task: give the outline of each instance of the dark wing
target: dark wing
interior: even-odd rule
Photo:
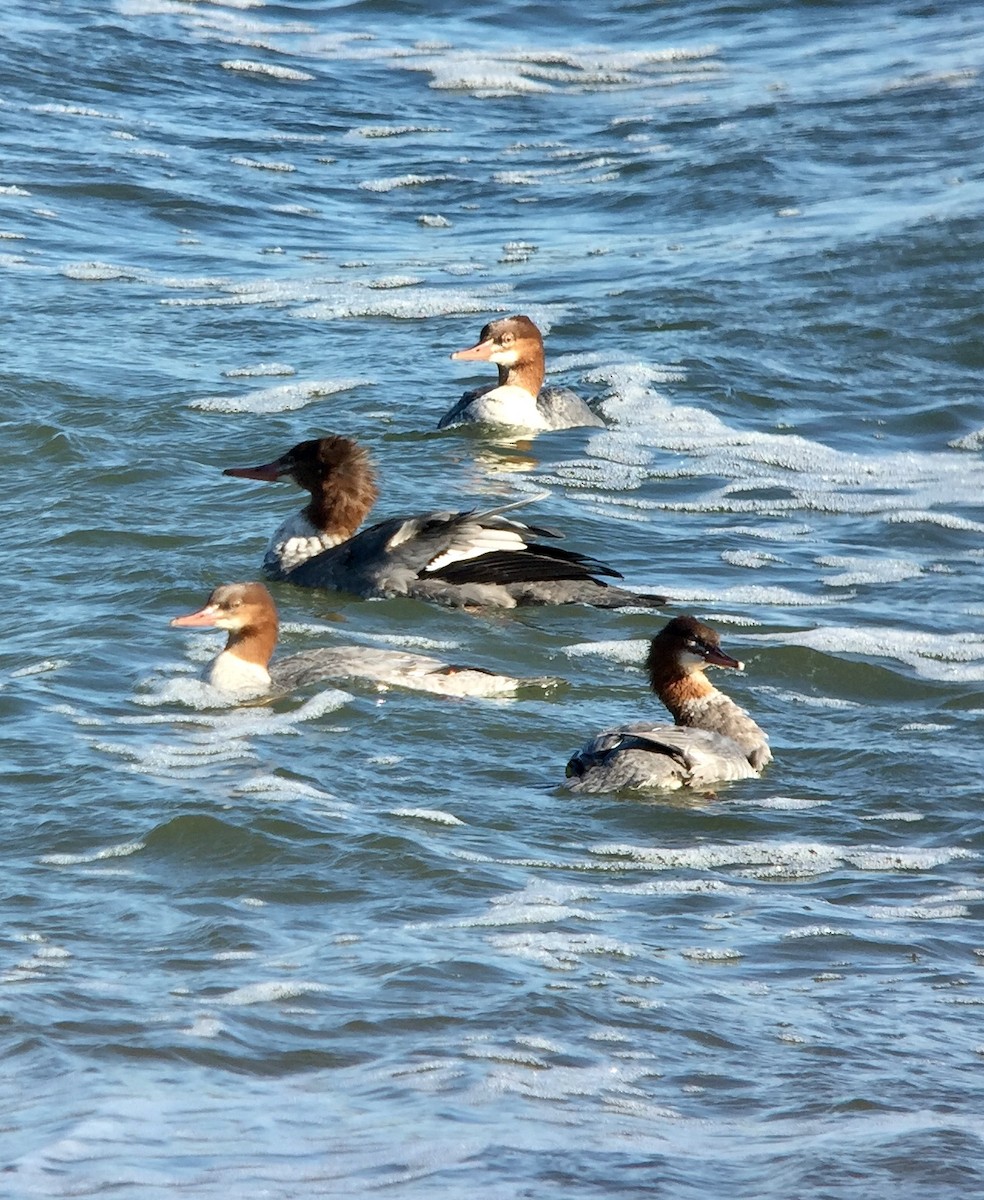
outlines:
[[[419,584],[453,585],[517,585],[561,581],[590,582],[594,590],[612,591],[594,575],[620,576],[614,569],[586,555],[545,544],[539,539],[558,539],[561,535],[549,529],[510,519],[503,514],[536,498],[530,498],[483,511],[439,512],[406,519],[394,518],[378,523],[336,547],[330,548],[294,569],[287,578],[304,586],[332,587],[362,595],[405,595]],[[547,602],[561,602],[572,598],[567,596]]]
[[[458,420],[466,415],[469,408],[476,399],[491,389],[495,385],[490,385],[470,390],[463,393],[459,401],[439,420],[437,428],[441,430],[455,424]]]
[[[616,570],[585,555],[529,542],[521,552],[495,551],[477,557],[451,562],[435,571],[428,572],[428,577],[440,579],[452,584],[491,582],[506,584],[513,583],[592,579],[596,575],[605,575],[617,578],[623,577]]]

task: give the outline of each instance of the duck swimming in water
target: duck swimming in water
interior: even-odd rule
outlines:
[[[703,672],[711,665],[743,671],[743,664],[721,650],[718,632],[691,616],[679,616],[670,621],[652,640],[646,664],[652,689],[669,710],[676,724],[641,722],[610,729],[596,736],[569,759],[566,786],[574,792],[593,793],[632,789],[648,790],[704,787],[718,782],[755,777],[772,758],[766,734],[742,708],[711,684]]]
[[[366,451],[352,440],[338,435],[301,442],[279,458],[262,466],[225,469],[225,475],[267,481],[290,479],[311,494],[310,503],[280,526],[268,545],[263,566],[270,577],[304,586],[339,590],[363,597],[410,596],[456,606],[512,606],[583,603],[605,608],[632,606],[660,607],[666,597],[631,592],[609,584],[596,576],[621,577],[619,572],[589,556],[544,543],[562,536],[550,530],[518,521],[503,515],[527,500],[486,510],[432,512],[409,518],[392,518],[356,532],[377,498],[374,473]]]
[[[451,353],[454,361],[490,361],[498,366],[498,384],[465,392],[459,401],[439,422],[438,429],[465,424],[483,424],[505,426],[534,432],[581,427],[604,427],[604,423],[576,393],[566,388],[544,387],[545,369],[543,338],[537,326],[524,314],[491,321],[482,328],[477,345]]]
[[[229,631],[226,646],[207,668],[205,681],[218,690],[239,698],[284,694],[314,681],[355,679],[448,696],[502,697],[512,695],[522,686],[546,686],[556,681],[547,679],[519,679],[476,668],[452,665],[436,658],[415,653],[363,646],[342,646],[311,649],[273,660],[279,629],[277,607],[268,589],[260,582],[224,584],[214,589],[202,609],[173,619],[170,625],[183,628],[217,628]]]

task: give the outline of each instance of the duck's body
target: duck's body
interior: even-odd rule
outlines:
[[[319,647],[272,661],[278,633],[278,616],[274,600],[263,583],[224,584],[213,591],[202,609],[171,621],[172,627],[219,628],[229,631],[228,643],[205,671],[206,682],[218,690],[238,699],[287,693],[313,682],[360,680],[386,686],[397,686],[440,695],[491,697],[513,695],[519,687],[544,685],[548,680],[524,680],[469,667],[459,667],[436,658],[415,653],[362,646]]]
[[[576,393],[566,388],[544,387],[545,367],[542,334],[527,316],[518,315],[491,322],[484,327],[475,346],[454,352],[450,357],[457,361],[490,361],[498,365],[498,384],[465,392],[459,401],[439,422],[438,429],[465,424],[486,424],[536,432],[581,427],[603,427],[604,423]]]
[[[746,711],[707,681],[703,671],[709,664],[743,670],[743,664],[721,651],[717,632],[688,616],[674,618],[652,641],[647,664],[652,688],[673,715],[675,724],[644,722],[628,724],[599,734],[572,756],[567,767],[567,787],[576,792],[593,793],[627,789],[656,790],[690,787],[701,788],[721,782],[757,776],[772,757],[767,737]]]
[[[588,556],[549,545],[538,539],[557,539],[558,533],[504,516],[515,504],[483,511],[435,512],[408,518],[390,518],[356,533],[377,495],[372,469],[365,451],[350,439],[334,436],[300,443],[279,459],[259,467],[227,469],[226,474],[270,482],[287,476],[311,493],[311,503],[279,527],[267,549],[263,566],[268,576],[304,586],[333,589],[364,597],[410,596],[456,606],[491,606],[508,608],[531,604],[586,603],[600,607],[657,606],[665,602],[663,597],[633,593],[607,584],[598,575],[621,577],[617,571]]]

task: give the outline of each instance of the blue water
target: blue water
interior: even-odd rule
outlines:
[[[948,1197],[980,1191],[984,970],[980,820],[984,692],[981,338],[983,18],[971,4],[651,4],[185,3],[157,0],[6,6],[0,72],[4,583],[7,631],[0,668],[0,733],[5,769],[0,1196],[533,1198]],[[531,497],[529,515],[715,626],[748,671],[720,682],[769,732],[776,758],[761,779],[669,799],[573,798],[559,787],[570,750],[606,725],[655,713],[639,665],[660,616],[575,608],[478,615],[403,601],[371,602],[277,585],[285,650],[352,641],[413,648],[562,684],[495,703],[328,684],[265,706],[215,707],[197,676],[222,639],[167,628],[220,582],[257,577],[265,542],[300,494],[221,476],[327,431],[360,438],[380,473],[379,515]],[[509,440],[434,427],[462,390],[489,376],[447,359],[494,316],[526,311],[546,331],[550,379],[598,400],[609,427]]]

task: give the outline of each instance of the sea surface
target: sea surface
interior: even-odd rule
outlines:
[[[211,1200],[375,1196],[438,1200],[958,1198],[984,1193],[984,879],[981,875],[984,695],[983,11],[973,3],[537,2],[8,0],[0,49],[0,241],[4,626],[0,679],[3,877],[0,934],[0,1196]],[[504,700],[453,700],[347,682],[240,708],[218,702],[198,678],[223,636],[167,627],[222,582],[258,577],[266,540],[303,494],[221,475],[329,431],[359,438],[377,462],[381,515],[529,500],[528,515],[672,602],[662,614],[569,607],[484,614],[275,586],[286,650],[352,642],[412,649],[558,683]],[[667,797],[573,797],[560,786],[569,752],[606,725],[660,713],[641,670],[647,637],[681,610],[711,622],[747,671],[714,676],[770,732],[775,760],[760,779]],[[448,361],[490,318],[526,312],[546,331],[549,378],[597,401],[608,427],[516,438],[434,428],[465,387],[489,380],[489,367]]]

